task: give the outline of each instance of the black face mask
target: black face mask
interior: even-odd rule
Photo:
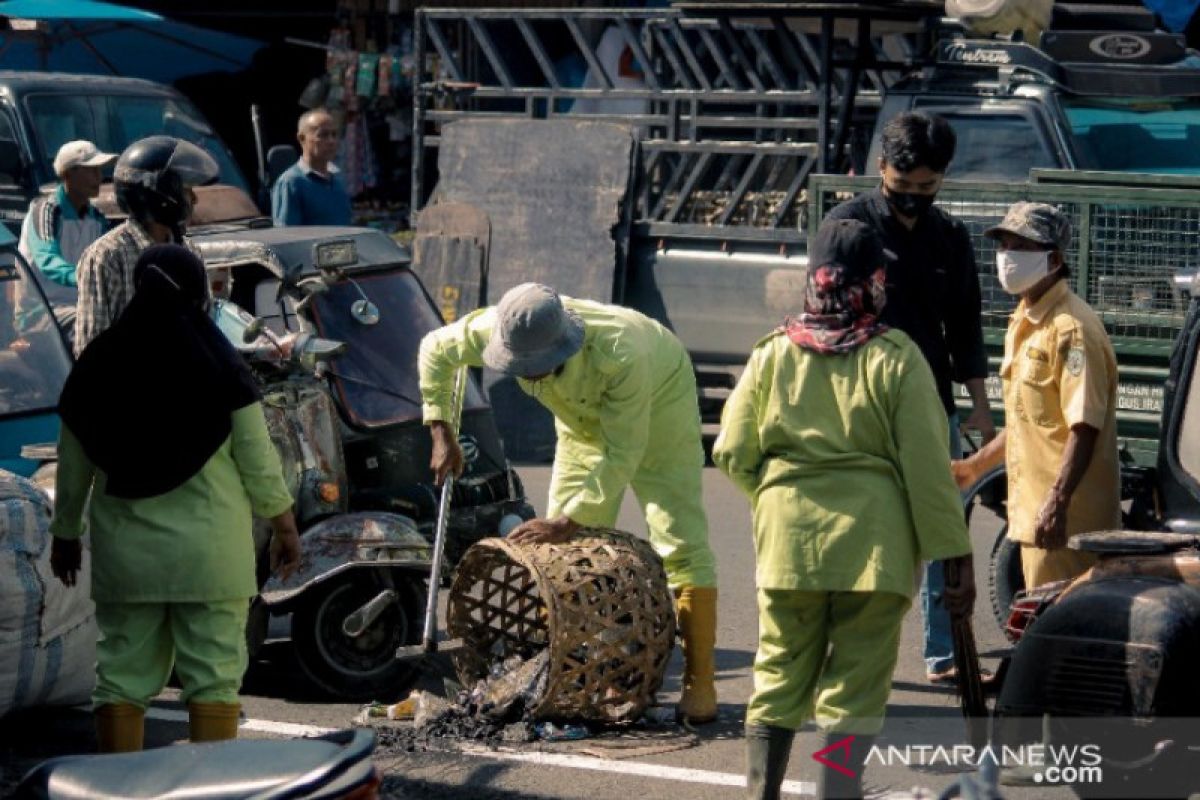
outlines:
[[[886,196],[888,200],[898,212],[908,217],[921,217],[933,204],[937,195],[896,192],[887,188]]]

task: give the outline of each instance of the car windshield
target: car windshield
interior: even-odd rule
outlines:
[[[1108,171],[1194,175],[1200,173],[1200,101],[1165,98],[1133,99],[1068,98],[1064,100],[1064,108],[1077,145],[1081,168]]]
[[[1031,118],[1025,115],[1009,113],[981,114],[952,114],[942,114],[950,123],[957,137],[955,156],[947,173],[948,177],[959,180],[994,181],[1025,180],[1031,169],[1053,165],[1053,160]]]
[[[333,361],[331,371],[340,400],[352,424],[365,428],[381,427],[421,418],[421,399],[418,377],[418,349],[423,335],[443,325],[415,276],[406,268],[385,273],[356,277],[353,281],[379,310],[379,323],[367,326],[352,317],[351,306],[363,296],[351,281],[341,281],[315,297],[313,315],[319,336],[348,343],[347,351]],[[482,396],[472,382],[465,407],[471,409],[484,407]]]
[[[71,364],[64,342],[48,306],[23,265],[12,249],[0,250],[0,417],[54,409]]]
[[[25,101],[47,169],[61,145],[71,140],[84,139],[94,142],[103,152],[120,153],[131,143],[148,136],[165,134],[189,141],[203,148],[218,162],[221,175],[220,182],[248,191],[247,182],[223,143],[192,105],[184,99],[158,95],[50,94],[30,94]]]

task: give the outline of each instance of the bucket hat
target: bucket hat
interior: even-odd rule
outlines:
[[[501,299],[496,308],[497,324],[482,355],[486,366],[506,374],[527,377],[550,373],[578,351],[583,345],[585,329],[582,319],[574,312],[565,308],[557,292],[548,286],[536,283],[525,283],[512,288]]]

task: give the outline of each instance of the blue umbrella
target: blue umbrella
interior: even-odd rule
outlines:
[[[261,41],[164,20],[158,14],[92,0],[0,0],[0,17],[7,18],[11,30],[0,31],[0,67],[7,69],[122,75],[169,83],[195,74],[238,71],[248,67],[255,53],[265,45]]]

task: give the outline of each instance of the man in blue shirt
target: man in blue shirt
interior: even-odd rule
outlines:
[[[301,147],[301,158],[280,176],[272,189],[272,214],[275,224],[281,226],[310,225],[349,225],[353,221],[350,198],[336,166],[331,162],[337,152],[339,141],[338,131],[330,114],[323,109],[313,109],[300,116],[297,137]]]

